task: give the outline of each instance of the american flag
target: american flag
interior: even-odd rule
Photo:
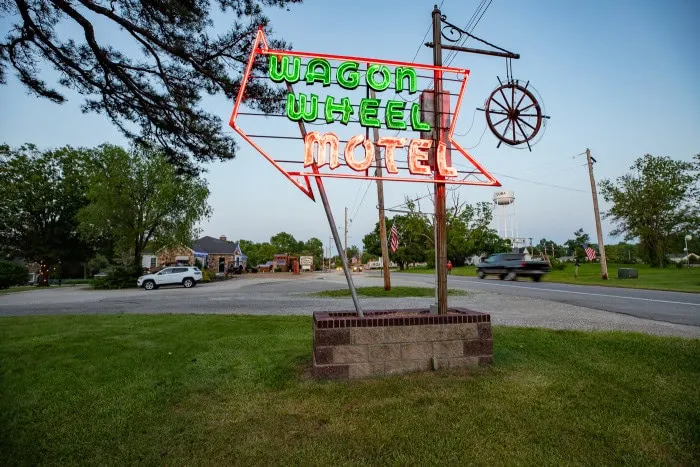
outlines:
[[[392,252],[396,252],[396,251],[398,247],[398,230],[396,226],[395,221],[391,229],[391,241],[390,245]]]
[[[596,258],[596,253],[594,249],[589,246],[591,245],[585,245],[581,245],[584,249],[587,257],[590,262]]]

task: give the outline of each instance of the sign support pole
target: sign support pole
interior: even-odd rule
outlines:
[[[435,217],[436,259],[437,289],[437,308],[438,314],[447,314],[447,277],[446,264],[447,260],[446,229],[446,185],[442,183],[435,183]],[[442,118],[442,72],[436,69],[434,73],[434,109],[435,113],[433,151],[437,155],[438,144],[444,141]],[[436,4],[432,13],[433,26],[433,60],[436,67],[442,67],[441,22],[441,12]],[[438,168],[434,166],[435,178],[439,177]],[[437,157],[432,158],[437,162]]]
[[[342,253],[340,254],[342,265],[357,315],[360,317],[364,316],[360,304],[350,270],[349,269],[346,255],[341,240],[327,197],[324,185],[321,177],[315,177],[317,186],[331,231],[334,239],[337,251]],[[302,137],[305,138],[307,134],[305,126],[302,120],[298,120],[299,127]],[[290,83],[286,83],[289,92],[294,93],[293,88]],[[314,165],[312,170],[317,171],[317,169]]]

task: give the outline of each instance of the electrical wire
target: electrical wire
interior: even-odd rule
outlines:
[[[564,187],[547,183],[534,181],[508,175],[500,173],[495,172],[491,172],[492,174],[507,178],[538,185],[570,191],[586,193],[586,190],[578,189],[568,187]]]
[[[468,148],[464,148],[467,150],[471,150],[474,149],[479,146],[485,134],[488,127],[489,126],[485,125],[484,129],[478,141],[474,146]]]
[[[471,130],[475,121],[475,116],[478,109],[476,107],[475,109],[472,118],[470,126],[468,130],[464,133],[454,133],[455,136],[466,136]]]
[[[367,187],[359,204],[357,207],[357,209],[351,218],[353,219],[358,215],[359,211],[363,204],[365,198],[368,192],[368,191],[372,184],[371,180],[367,182]]]

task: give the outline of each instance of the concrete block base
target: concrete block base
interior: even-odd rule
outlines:
[[[493,362],[493,344],[489,314],[454,308],[444,315],[434,315],[428,310],[398,310],[365,312],[363,317],[357,317],[354,312],[315,312],[313,316],[313,374],[315,378],[324,379],[359,378],[430,370],[434,368],[456,368],[489,364]]]

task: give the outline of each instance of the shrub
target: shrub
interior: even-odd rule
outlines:
[[[132,288],[137,286],[136,284],[138,277],[142,275],[142,269],[140,265],[133,265],[131,266],[116,266],[104,277],[97,278],[93,280],[93,287],[96,289],[113,289]]]
[[[251,267],[250,270],[251,273],[258,273],[258,269],[255,267]]]
[[[202,282],[210,282],[216,278],[215,273],[207,269],[203,269],[205,270],[202,270]]]
[[[20,285],[26,285],[28,281],[28,271],[27,267],[11,261],[0,260],[0,289],[6,289],[11,286]]]

